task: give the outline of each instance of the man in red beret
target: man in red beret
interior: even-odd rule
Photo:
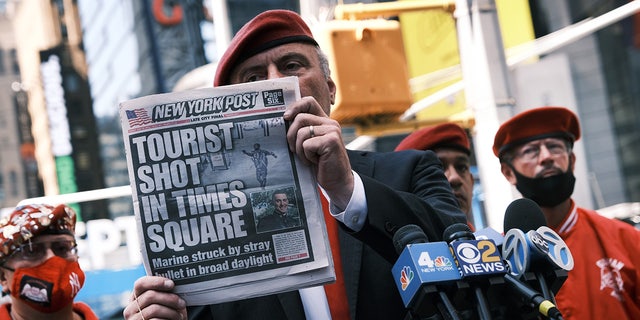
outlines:
[[[573,174],[576,157],[572,150],[574,142],[580,138],[580,128],[577,116],[568,109],[560,107],[543,107],[525,111],[505,122],[496,133],[493,150],[500,160],[502,173],[520,192],[523,196],[536,202],[542,209],[548,226],[558,233],[567,244],[575,260],[575,265],[556,297],[557,305],[565,319],[640,319],[640,231],[625,223],[618,220],[605,218],[594,211],[578,207],[571,198],[576,180]]]
[[[74,302],[75,297],[84,284],[85,276],[79,265],[74,234],[76,215],[73,209],[65,205],[52,206],[41,204],[19,206],[7,217],[0,219],[0,283],[3,293],[11,296],[10,302],[0,306],[0,319],[65,319],[69,320],[76,319],[94,320],[98,319],[89,306],[81,302]]]
[[[445,123],[434,126],[423,128],[413,132],[403,139],[394,150],[399,151],[412,149],[423,150],[431,150],[435,152],[443,167],[445,174],[455,196],[461,209],[466,214],[470,227],[473,223],[472,204],[474,179],[470,170],[471,158],[470,141],[464,129],[455,123]]]
[[[319,291],[299,290],[233,302],[188,309],[190,319],[349,319],[403,319],[406,312],[390,272],[392,265],[398,257],[391,238],[398,228],[413,223],[423,229],[429,240],[436,241],[442,239],[442,233],[449,224],[465,221],[434,153],[421,151],[390,152],[385,154],[349,151],[344,146],[339,124],[328,116],[335,99],[336,86],[330,75],[327,59],[318,46],[309,28],[297,13],[284,10],[271,10],[258,15],[241,28],[220,60],[213,85],[218,86],[293,76],[298,77],[302,99],[289,106],[282,117],[288,122],[287,139],[290,150],[313,169],[319,186],[328,197],[330,212],[325,214],[329,234],[339,233],[339,239],[330,239],[336,265],[336,284],[327,285]],[[185,302],[170,292],[174,285],[170,280],[158,277],[144,277],[135,282],[133,299],[124,311],[126,319],[186,317]]]

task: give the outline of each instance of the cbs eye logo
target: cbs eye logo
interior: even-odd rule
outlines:
[[[494,243],[488,240],[481,240],[476,243],[468,242],[462,243],[456,247],[456,256],[460,259],[466,263],[470,264],[474,264],[480,262],[500,262],[500,256]]]

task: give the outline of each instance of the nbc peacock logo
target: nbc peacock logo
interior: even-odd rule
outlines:
[[[414,273],[409,266],[404,266],[402,270],[401,269],[400,280],[401,286],[403,291],[405,291],[414,277]]]
[[[438,256],[434,261],[435,267],[451,267],[452,265],[452,264],[451,260],[443,256]]]

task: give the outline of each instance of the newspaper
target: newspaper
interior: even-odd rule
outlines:
[[[190,305],[213,304],[292,290],[332,282],[336,278],[315,178],[310,169],[289,151],[286,139],[286,125],[282,116],[288,104],[300,99],[299,85],[296,76],[281,79],[147,96],[120,103],[120,112],[137,227],[140,234],[143,263],[147,274],[171,278],[176,284],[175,291]],[[286,212],[286,223],[275,221],[277,208]]]

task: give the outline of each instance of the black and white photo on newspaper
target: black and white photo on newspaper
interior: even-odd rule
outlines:
[[[300,98],[297,77],[147,96],[120,103],[120,112],[136,219],[141,241],[143,261],[147,274],[168,277],[176,283],[176,291],[191,305],[218,303],[297,289],[330,282],[335,278],[322,210],[313,173],[288,148],[286,138],[286,124],[281,116],[288,105]]]

